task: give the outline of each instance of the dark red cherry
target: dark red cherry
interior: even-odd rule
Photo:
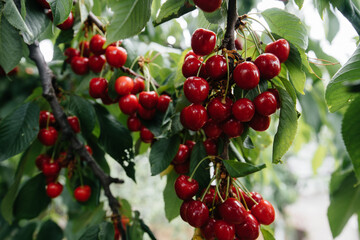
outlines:
[[[127,120],[127,126],[129,130],[134,132],[135,131],[140,131],[142,125],[140,119],[135,116],[130,116]]]
[[[222,1],[223,0],[194,0],[195,5],[203,11],[206,12],[213,12],[220,8]]]
[[[217,204],[219,200],[219,198],[217,194],[216,193],[215,186],[211,186],[205,195],[203,201],[210,209],[213,205],[217,205]],[[201,196],[205,193],[203,192],[202,192]],[[215,201],[214,199],[215,196]],[[205,188],[204,190],[206,190]]]
[[[120,77],[116,79],[115,84],[115,90],[118,94],[122,96],[125,95],[129,94],[132,91],[133,87],[134,84],[132,79],[130,77],[126,76],[120,76]]]
[[[214,218],[209,218],[207,222],[204,226],[201,227],[201,233],[205,240],[214,240],[215,238],[215,231],[214,229],[216,221]]]
[[[62,23],[56,26],[60,29],[63,30],[67,30],[71,28],[72,28],[72,27],[74,23],[74,18],[72,13],[71,11],[67,19]]]
[[[192,200],[187,200],[183,201],[183,202],[180,208],[180,215],[183,221],[187,222],[187,211],[189,204],[189,202]]]
[[[207,139],[203,142],[207,155],[214,156],[218,155],[217,152],[217,144],[215,140],[213,139]]]
[[[150,143],[154,140],[154,136],[152,132],[147,128],[143,126],[142,126],[140,130],[140,136],[141,140],[145,143]]]
[[[173,160],[172,159],[172,163],[177,164],[182,164],[186,162],[188,160],[190,152],[189,151],[188,147],[184,144],[180,144],[179,147],[178,151],[175,156]]]
[[[190,166],[190,161],[187,161],[181,164],[178,164],[174,165],[174,169],[176,173],[181,174],[185,174],[189,172]]]
[[[264,116],[257,113],[255,113],[251,121],[249,122],[249,126],[255,130],[258,131],[263,131],[267,130],[270,124],[270,122],[271,118],[268,116]]]
[[[89,95],[94,98],[100,98],[106,94],[106,90],[108,89],[108,83],[106,80],[106,79],[100,77],[98,78],[93,78],[90,80],[89,87]]]
[[[190,152],[191,152],[193,148],[196,144],[196,142],[191,140],[186,140],[185,143],[186,146],[188,146]]]
[[[217,240],[233,240],[235,236],[235,228],[234,224],[228,223],[226,221],[222,220],[218,220],[215,222],[214,229],[215,235]]]
[[[235,46],[237,50],[243,50],[243,43],[242,42],[238,37],[235,41]]]
[[[198,70],[202,63],[201,62],[199,59],[191,55],[185,59],[185,60],[182,66],[182,73],[185,78],[187,78],[193,76],[197,76]]]
[[[166,112],[167,109],[169,105],[172,100],[170,96],[166,95],[160,95],[158,99],[158,100],[156,108],[159,112]]]
[[[92,55],[89,59],[89,68],[95,73],[100,73],[103,68],[104,65],[106,61],[104,56],[102,55]]]
[[[208,82],[204,79],[200,77],[188,77],[184,83],[183,90],[184,88],[184,93],[186,97],[190,102],[194,103],[199,104],[204,101],[207,97],[209,93],[209,86]]]
[[[155,109],[157,105],[158,99],[159,98],[157,93],[154,91],[149,91],[147,92],[141,92],[139,95],[139,103],[145,108],[150,110],[151,109]]]
[[[225,78],[227,74],[227,66],[226,59],[224,56],[220,55],[215,55],[211,57],[206,61],[205,66],[206,72],[209,77],[214,80],[219,80]]]
[[[72,58],[76,56],[80,56],[80,51],[74,48],[70,47],[71,48],[67,48],[64,52],[64,54],[66,57],[65,61],[68,63],[71,63]]]
[[[88,62],[89,62],[88,58],[84,57],[76,56],[74,56],[71,61],[71,67],[74,73],[78,74],[79,75],[83,75],[87,74],[89,70],[89,66]]]
[[[190,177],[185,175],[180,175],[176,180],[174,185],[175,189],[175,191],[178,197],[183,200],[187,200],[192,198],[198,192],[199,186],[198,182],[194,179],[190,179]]]
[[[89,152],[90,155],[93,155],[93,151],[91,147],[89,145],[85,145],[85,149]]]
[[[182,124],[184,127],[193,131],[197,131],[201,129],[205,124],[206,123],[208,118],[206,110],[202,105],[196,104],[191,104],[191,105],[184,108],[181,112],[180,116],[180,120]]]
[[[103,104],[108,105],[114,104],[119,102],[120,96],[118,96],[114,99],[111,98],[108,93],[108,88],[107,88],[101,97],[101,99],[103,103]]]
[[[226,98],[224,102],[224,99],[221,97],[217,97],[210,101],[207,107],[207,110],[209,114],[210,118],[214,119],[216,121],[223,121],[228,118],[230,117],[231,113],[232,104],[233,104],[232,100],[230,98]]]
[[[222,130],[218,122],[214,121],[213,119],[209,119],[205,125],[204,125],[203,129],[205,133],[208,138],[217,138],[221,135],[222,131]]]
[[[126,62],[127,58],[127,53],[125,49],[121,47],[108,46],[105,53],[106,59],[106,60],[110,66],[117,68],[119,68],[123,66]]]
[[[74,196],[76,200],[80,202],[84,202],[88,201],[91,196],[91,189],[89,185],[78,186],[74,191]]]
[[[46,188],[46,192],[47,196],[51,197],[49,198],[54,198],[58,197],[61,193],[63,189],[63,185],[59,183],[50,183],[48,184],[47,184]]]
[[[98,34],[97,34],[93,36],[90,41],[90,51],[94,53],[96,55],[100,55],[105,53],[105,49],[103,49],[103,47],[107,39]]]
[[[45,162],[50,162],[51,158],[52,157],[45,155],[47,154],[41,154],[36,158],[35,163],[36,165],[39,170],[42,170],[42,167]]]
[[[40,128],[44,128],[49,124],[50,126],[55,124],[56,121],[54,115],[51,113],[47,111],[40,111],[39,120],[39,124]]]
[[[154,118],[156,113],[156,109],[150,109],[150,110],[145,108],[140,104],[139,103],[137,112],[140,117],[145,120],[150,120]]]
[[[46,9],[50,9],[50,7],[49,3],[45,0],[37,0],[38,4],[42,7]]]
[[[130,115],[136,113],[139,104],[136,95],[131,94],[127,94],[129,95],[122,96],[119,101],[119,106],[121,111],[125,114]]]
[[[68,122],[72,129],[75,133],[79,133],[81,129],[80,128],[80,124],[79,119],[75,116],[70,116],[68,117],[67,118]]]
[[[229,138],[233,138],[238,137],[243,133],[244,127],[242,123],[240,121],[233,118],[231,118],[223,122],[222,126],[221,126],[223,131]]]
[[[133,80],[134,82],[134,86],[132,91],[131,92],[132,94],[136,94],[141,92],[144,91],[145,87],[145,85],[144,80],[138,77],[137,77]]]
[[[202,56],[208,55],[214,50],[216,43],[216,34],[212,31],[206,29],[200,28],[193,33],[191,40],[191,46],[195,54]]]
[[[241,122],[247,122],[251,120],[255,113],[255,107],[252,101],[246,98],[242,98],[240,99],[239,99],[233,104],[232,109],[232,113],[235,118]]]
[[[234,224],[240,224],[245,222],[245,218],[247,214],[246,210],[243,206],[240,201],[235,198],[227,198],[219,207],[219,211],[220,215],[226,222]]]
[[[205,225],[207,222],[209,218],[209,212],[208,207],[202,202],[197,200],[195,201],[190,201],[187,210],[187,220],[190,225],[196,228],[199,228]]]
[[[251,209],[255,204],[260,202],[260,201],[264,199],[262,198],[261,194],[260,194],[256,192],[251,192],[250,194],[251,198],[248,196],[243,192],[244,197],[245,195],[245,200],[248,208]],[[256,202],[256,203],[253,201],[254,199]]]
[[[279,60],[281,63],[285,62],[288,58],[290,51],[290,46],[287,40],[283,39],[279,39],[269,44],[265,47],[265,53],[271,53],[275,55]]]
[[[243,89],[248,90],[255,88],[259,83],[260,79],[260,72],[257,66],[252,62],[247,61],[241,63],[236,66],[233,72],[233,78],[235,82],[239,87]]]
[[[41,143],[46,146],[51,146],[55,144],[57,140],[58,136],[58,134],[57,130],[53,127],[50,127],[41,129],[40,130],[38,134],[38,138]]]
[[[260,224],[268,225],[272,223],[275,219],[275,212],[274,208],[271,203],[265,200],[261,200],[260,202],[251,208],[251,214],[257,219]]]
[[[81,54],[82,52],[82,56],[87,57],[91,56],[90,55],[90,45],[88,41],[81,41],[79,44],[79,49]]]
[[[255,64],[258,68],[262,79],[271,79],[275,77],[280,73],[281,67],[279,59],[273,54],[271,53],[263,53],[256,58],[254,62]]]
[[[246,217],[245,222],[242,224],[235,225],[235,231],[238,238],[243,239],[254,240],[258,238],[260,230],[260,226],[258,222],[255,217],[251,214],[247,214]]]
[[[277,104],[277,109],[279,109],[281,105],[280,100],[280,98],[278,90],[275,88],[271,89],[266,90],[270,92],[275,96]]]
[[[269,116],[275,112],[276,112],[277,106],[276,98],[275,97],[271,92],[267,91],[265,91],[257,96],[254,100],[253,102],[255,106],[256,111],[260,114],[264,116]]]
[[[42,170],[43,174],[47,177],[57,176],[59,173],[61,169],[59,163],[55,161],[53,162],[44,162],[42,166]]]

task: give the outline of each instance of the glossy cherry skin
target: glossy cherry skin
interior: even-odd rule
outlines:
[[[246,98],[242,98],[240,99],[239,99],[233,104],[232,109],[232,113],[235,118],[241,122],[248,122],[251,120],[255,113],[255,107],[252,101]]]
[[[55,144],[57,140],[58,136],[58,134],[57,130],[53,127],[50,127],[41,129],[40,130],[38,134],[38,138],[41,143],[46,146],[51,146]]]
[[[217,204],[219,200],[219,198],[218,195],[214,192],[216,192],[215,190],[215,186],[211,186],[206,194],[205,194],[203,202],[210,208],[214,205],[218,205]],[[201,197],[204,192],[205,191],[203,191],[201,195]],[[214,199],[215,196],[215,201]],[[204,190],[206,190],[205,188]]]
[[[130,116],[127,120],[127,126],[129,130],[134,132],[136,131],[140,131],[142,125],[140,119],[135,116]]]
[[[217,239],[218,240],[233,240],[235,236],[235,228],[234,224],[228,223],[226,221],[222,220],[218,220],[215,222],[214,229],[215,235]]]
[[[190,201],[187,210],[187,220],[190,225],[196,228],[199,228],[205,225],[207,222],[209,218],[209,212],[208,207],[202,202],[197,200],[195,201]]]
[[[258,131],[263,131],[267,130],[270,124],[270,122],[271,118],[268,116],[264,116],[257,113],[255,113],[251,121],[249,122],[249,126],[255,130]]]
[[[252,62],[247,61],[241,63],[236,66],[233,72],[233,78],[236,84],[241,88],[245,90],[249,90],[254,88],[259,84],[260,78],[260,72],[257,66]]]
[[[175,156],[173,160],[172,159],[172,163],[177,164],[182,164],[184,163],[188,160],[190,152],[188,148],[185,144],[180,144],[179,147],[178,151]]]
[[[131,94],[127,94],[129,95],[122,96],[119,101],[119,106],[121,111],[125,114],[130,115],[136,113],[139,104],[136,95]]]
[[[92,55],[89,59],[89,68],[95,73],[100,73],[103,68],[104,65],[106,61],[104,56],[102,55]]]
[[[106,90],[108,89],[108,83],[106,79],[104,78],[99,77],[97,78],[93,78],[90,80],[89,87],[89,95],[94,98],[100,98],[106,94]]]
[[[50,9],[50,7],[49,3],[45,0],[37,0],[38,4],[42,7],[46,9]]]
[[[165,95],[160,95],[158,99],[157,105],[156,107],[157,111],[165,113],[169,105],[172,100],[170,96],[163,94]]]
[[[73,72],[79,75],[84,75],[88,73],[89,69],[89,62],[88,58],[84,57],[76,56],[74,56],[71,61],[71,67],[73,71]]]
[[[265,47],[265,53],[271,53],[275,55],[279,60],[281,63],[285,62],[288,58],[290,51],[290,46],[287,40],[283,39],[279,39],[269,44]]]
[[[72,58],[76,56],[80,56],[80,51],[74,48],[70,47],[70,48],[65,49],[64,54],[66,57],[65,61],[68,63],[71,63]]]
[[[214,218],[209,218],[207,222],[204,226],[201,227],[201,233],[205,240],[214,240],[215,238],[215,231],[214,229],[216,221]]]
[[[141,92],[144,91],[145,87],[145,85],[144,80],[138,77],[137,77],[133,80],[134,82],[134,86],[132,91],[131,92],[132,94],[136,94]]]
[[[218,155],[217,152],[217,145],[215,140],[211,139],[207,139],[203,142],[207,155],[214,156]]]
[[[156,113],[156,109],[150,109],[150,110],[145,108],[140,104],[139,103],[137,112],[139,116],[143,119],[148,120],[150,120],[154,118]]]
[[[231,116],[231,112],[233,102],[230,98],[226,98],[224,103],[222,97],[217,97],[210,101],[207,107],[207,110],[209,114],[210,118],[214,119],[216,121],[223,121]]]
[[[265,91],[257,96],[254,100],[253,102],[255,106],[256,111],[260,114],[264,116],[269,116],[275,112],[276,112],[277,106],[276,98],[275,97],[271,92],[267,91]]]
[[[266,90],[270,92],[275,96],[277,104],[277,108],[278,110],[281,106],[280,97],[278,90],[275,88],[270,89]]]
[[[190,179],[190,177],[185,175],[180,175],[176,180],[174,185],[175,189],[175,191],[178,197],[183,200],[188,200],[192,198],[197,193],[199,189],[199,185],[197,181],[194,179]]]
[[[79,49],[81,54],[82,52],[82,56],[87,57],[91,56],[90,55],[90,45],[88,41],[81,41],[79,44]]]
[[[219,206],[219,211],[220,215],[226,222],[236,224],[240,224],[244,222],[247,214],[246,210],[243,206],[240,201],[235,198],[229,198]]]
[[[174,165],[174,169],[176,173],[181,174],[185,174],[189,172],[190,166],[190,161],[186,161],[185,163],[179,164]]]
[[[205,135],[209,138],[218,138],[221,134],[223,132],[218,122],[214,121],[213,119],[209,119],[205,125],[204,125],[203,129],[205,133]]]
[[[140,130],[140,136],[141,140],[145,143],[150,143],[154,140],[154,136],[152,132],[147,128],[143,126],[142,126]]]
[[[119,68],[123,66],[126,62],[127,58],[127,53],[125,49],[121,47],[108,46],[105,53],[106,59],[106,60],[110,66],[117,68]]]
[[[60,29],[63,30],[67,30],[71,28],[72,28],[72,27],[74,23],[74,18],[72,13],[71,11],[67,19],[62,23],[56,26]]]
[[[191,104],[191,105],[184,108],[181,112],[180,116],[180,120],[182,124],[184,127],[193,131],[197,131],[201,129],[206,123],[208,119],[207,113],[205,108],[201,105],[197,104]]]
[[[45,155],[47,154],[41,154],[36,158],[35,163],[36,165],[39,170],[42,170],[42,167],[45,162],[50,162],[51,158],[52,157]]]
[[[261,200],[259,203],[251,208],[251,214],[257,219],[260,224],[268,225],[272,223],[275,219],[275,212],[274,208],[271,203],[265,200]]]
[[[190,152],[191,152],[193,148],[196,144],[196,142],[191,140],[186,140],[185,143],[186,146],[188,146]]]
[[[87,151],[88,151],[90,155],[93,155],[93,151],[91,147],[88,145],[86,145],[84,146]]]
[[[86,185],[85,185],[77,187],[74,191],[74,196],[76,200],[80,202],[84,202],[88,201],[91,196],[91,190],[90,186]]]
[[[81,129],[80,128],[80,124],[79,119],[75,116],[71,116],[67,117],[68,122],[70,125],[72,129],[75,133],[79,133]]]
[[[48,184],[47,184],[46,188],[46,192],[47,196],[51,197],[49,198],[54,198],[58,197],[61,193],[63,189],[63,185],[59,183],[50,183]]]
[[[180,215],[183,221],[187,222],[187,211],[190,201],[193,201],[191,200],[187,200],[183,201],[183,202],[180,208]]]
[[[105,49],[103,49],[104,43],[105,45],[106,40],[105,38],[98,34],[97,34],[93,36],[90,41],[90,51],[94,53],[96,55],[100,55],[105,53]]]
[[[213,12],[220,8],[222,1],[223,0],[194,0],[195,5],[203,11],[206,12]]]
[[[280,61],[279,60],[274,54],[270,53],[263,53],[256,58],[254,62],[255,64],[258,68],[262,79],[271,79],[275,77],[280,73],[281,69]]]
[[[260,196],[262,195],[256,192],[251,192],[250,194],[251,198],[248,196],[243,192],[242,193],[246,202],[248,208],[251,209],[255,204],[256,203],[252,200],[254,200],[258,203],[262,200],[263,200],[262,196]]]
[[[238,38],[236,39],[235,40],[235,48],[238,50],[243,50],[243,45],[242,41]]]
[[[187,78],[193,76],[197,76],[197,75],[199,68],[201,65],[202,64],[200,60],[192,55],[191,55],[186,58],[182,66],[182,73],[185,78]]]
[[[158,94],[154,91],[151,91],[147,92],[141,92],[139,95],[139,103],[146,109],[150,109],[148,110],[154,109],[156,108],[158,100]]]
[[[190,102],[194,103],[199,104],[205,100],[208,96],[209,92],[209,86],[208,82],[204,79],[200,77],[188,77],[184,83],[183,90],[184,88],[184,93],[186,97]]]
[[[224,56],[220,55],[215,55],[211,57],[206,61],[205,66],[206,72],[209,77],[214,80],[219,80],[225,78],[227,74],[227,66],[226,59]]]
[[[260,226],[258,222],[255,217],[251,214],[247,214],[246,217],[245,222],[242,224],[235,225],[235,231],[238,238],[243,239],[254,240],[258,238],[260,230]]]
[[[47,111],[40,111],[39,120],[39,124],[40,128],[44,128],[46,127],[48,122],[49,122],[49,125],[54,125],[56,121],[54,115],[51,113]]]
[[[229,138],[233,138],[238,137],[242,134],[244,130],[244,126],[243,125],[240,121],[233,118],[231,118],[227,120],[221,126],[223,131]]]
[[[44,162],[42,166],[42,170],[43,174],[47,177],[51,177],[56,176],[59,174],[61,168],[60,167],[59,163],[56,161],[52,162]]]
[[[206,29],[200,28],[193,33],[191,40],[191,46],[195,54],[202,56],[208,55],[214,50],[216,43],[216,34],[212,31]]]
[[[120,77],[116,79],[115,84],[115,90],[118,94],[123,96],[128,94],[132,91],[133,87],[134,84],[132,79],[130,77],[124,76],[120,76]]]
[[[186,59],[190,56],[192,56],[198,59],[201,57],[197,55],[193,52],[195,51],[189,50],[191,51],[188,51],[184,58],[184,61],[186,61]]]

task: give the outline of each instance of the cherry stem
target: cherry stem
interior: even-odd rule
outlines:
[[[242,188],[236,183],[238,182],[234,181],[234,185],[236,186],[236,189],[239,200],[240,200],[240,196],[239,189],[237,188]],[[249,209],[245,200],[245,196],[244,198],[243,194],[241,194],[241,199],[242,199],[245,206],[246,210],[250,210]]]
[[[207,156],[205,157],[199,161],[199,162],[196,166],[194,170],[190,176],[189,180],[191,180],[193,177],[195,173],[201,164],[201,163],[210,158],[212,157],[209,156]]]
[[[224,200],[221,195],[219,189],[219,185],[221,180],[218,180],[216,186],[216,191],[218,195],[221,200],[221,202],[224,202]]]
[[[131,69],[132,70],[135,65],[138,61],[140,57],[141,56],[137,56],[133,61],[129,69]]]
[[[262,22],[252,17],[247,16],[247,18],[252,20],[260,24],[265,30],[267,34],[271,39],[274,43],[276,40],[271,33],[265,26],[263,23],[260,23]]]
[[[195,76],[199,77],[201,69],[203,65],[203,63],[207,63],[205,62],[212,56],[216,54],[213,53],[209,55],[201,62],[201,63],[199,68],[197,72],[197,75]]]
[[[260,95],[261,93],[261,91],[259,85],[257,85],[257,88]]]
[[[201,202],[203,202],[205,196],[209,190],[211,186],[211,183],[215,180],[216,176],[215,174],[211,179],[210,182],[207,187],[205,191],[201,197]]]
[[[246,61],[247,55],[247,40],[244,30],[241,28],[238,29],[241,31],[241,32],[243,36],[244,42],[244,57]]]
[[[150,90],[150,74],[149,70],[145,64],[144,64],[143,68],[146,84],[146,91],[149,92]]]
[[[240,184],[240,188],[242,188],[242,189],[249,198],[256,204],[258,204],[251,196],[250,191],[244,186],[246,185],[244,185],[239,181],[237,182]]]
[[[227,199],[229,194],[230,182],[230,177],[228,174],[227,179],[227,184],[226,191],[226,195],[225,199]]]
[[[225,53],[227,68],[227,83],[225,93],[223,99],[222,103],[223,102],[225,105],[226,101],[226,97],[229,89],[230,75],[229,67],[228,54],[226,51]]]
[[[250,26],[247,25],[249,24],[245,24],[245,27],[248,31],[255,44],[257,50],[260,55],[261,53],[261,49],[260,49],[258,40],[255,36],[253,31]]]

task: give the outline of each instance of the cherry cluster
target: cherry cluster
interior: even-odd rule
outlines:
[[[74,24],[74,17],[72,12],[71,11],[67,19],[62,23],[56,26],[60,29],[63,30],[67,30],[71,28]],[[53,21],[53,16],[52,11],[49,4],[46,0],[37,0],[38,4],[43,8],[46,10],[46,15],[51,19],[49,20]]]
[[[75,164],[75,159],[68,159],[67,153],[66,149],[57,154],[55,147],[48,152],[53,154],[44,153],[46,154],[41,154],[36,158],[35,163],[38,169],[43,173],[46,178],[47,183],[46,190],[47,195],[51,198],[55,198],[61,194],[63,189],[63,185],[57,181],[59,175],[62,168],[68,168],[68,175],[70,178]],[[40,111],[39,122],[40,130],[38,134],[38,139],[43,145],[48,146],[54,146],[58,141],[58,133],[56,121],[52,113],[45,111]],[[74,196],[77,201],[82,202],[86,202],[90,198],[91,194],[91,189],[89,185],[81,185],[74,189]],[[75,116],[70,116],[67,118],[72,130],[76,133],[80,133],[80,126],[78,118]],[[92,154],[92,150],[87,144],[85,147],[90,154]]]

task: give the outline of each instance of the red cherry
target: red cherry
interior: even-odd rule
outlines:
[[[235,46],[237,50],[243,50],[243,43],[242,42],[238,37],[235,41]]]
[[[64,52],[64,54],[66,57],[65,61],[68,63],[71,63],[72,58],[76,56],[80,56],[80,51],[74,48],[71,47],[67,48]]]
[[[70,125],[72,129],[75,133],[79,133],[81,129],[80,130],[80,126],[79,119],[75,116],[71,116],[67,117],[68,122]]]
[[[47,125],[49,121],[49,125],[54,125],[56,121],[54,115],[51,113],[47,111],[40,111],[39,120],[39,124],[40,128],[45,128]]]
[[[275,212],[274,208],[271,203],[265,200],[261,200],[259,203],[251,208],[251,214],[257,219],[260,224],[268,225],[272,223],[275,219]]]
[[[231,118],[227,120],[222,124],[222,129],[225,134],[230,138],[233,138],[238,137],[242,134],[244,130],[244,126],[243,125],[240,121],[233,118]]]
[[[235,228],[234,224],[228,223],[226,221],[222,220],[218,220],[215,222],[214,229],[215,235],[217,240],[233,240],[235,236]]]
[[[52,21],[53,21],[53,17],[52,10],[51,9],[47,9],[45,12],[46,16]]]
[[[39,170],[42,170],[43,164],[46,162],[50,162],[51,158],[52,157],[45,155],[47,154],[41,154],[36,158],[35,163],[36,165]]]
[[[118,102],[120,98],[120,96],[119,96],[114,99],[110,98],[109,94],[108,93],[108,89],[107,87],[105,91],[101,97],[102,103],[106,105],[110,105],[113,104],[118,103]]]
[[[239,87],[243,89],[248,90],[255,88],[259,83],[260,79],[260,72],[258,68],[254,63],[248,61],[240,63],[236,66],[233,72],[233,78],[235,82]]]
[[[119,101],[119,106],[121,111],[125,114],[130,115],[136,113],[139,104],[136,95],[131,94],[127,94],[129,95],[122,96]]]
[[[92,149],[89,145],[85,145],[85,148],[89,153],[91,156],[93,154],[93,150]]]
[[[45,0],[37,0],[38,4],[42,7],[46,9],[50,9],[50,7],[49,3]]]
[[[132,81],[134,82],[134,86],[131,92],[132,94],[136,94],[141,92],[144,91],[145,87],[145,85],[144,80],[138,77],[137,77]]]
[[[79,75],[83,75],[87,74],[89,70],[89,66],[88,62],[89,62],[88,58],[78,56],[74,56],[71,61],[71,67],[74,73],[78,74]]]
[[[156,113],[156,109],[145,109],[140,103],[138,106],[137,112],[139,116],[143,119],[148,120],[150,120],[154,118]]]
[[[182,164],[186,162],[188,160],[190,152],[187,146],[183,144],[180,144],[179,147],[178,151],[173,160],[172,159],[172,163],[177,164]]]
[[[246,210],[243,206],[240,201],[234,198],[229,198],[219,206],[219,211],[220,215],[226,222],[234,224],[240,224],[245,222],[245,218],[247,214]]]
[[[140,131],[142,125],[140,119],[135,116],[130,116],[127,120],[127,126],[129,130],[134,132],[135,131]]]
[[[235,118],[241,122],[247,122],[251,120],[255,113],[255,107],[252,101],[246,98],[242,98],[240,99],[239,99],[233,104],[232,109],[232,113]]]
[[[96,56],[98,55],[92,55],[89,59],[89,68],[95,73],[99,73],[101,72],[106,61],[104,56],[102,55]]]
[[[123,66],[126,62],[127,58],[127,53],[125,49],[121,47],[108,46],[105,53],[106,59],[106,60],[110,66],[117,68],[119,68]]]
[[[108,89],[108,83],[106,80],[106,79],[100,77],[98,78],[93,78],[90,80],[89,87],[89,93],[91,97],[96,98],[100,98],[106,94],[106,90]]]
[[[60,29],[63,30],[67,30],[71,28],[72,28],[72,27],[74,23],[74,18],[72,13],[71,11],[67,19],[62,23],[56,26]]]
[[[266,90],[270,92],[275,96],[277,104],[277,109],[279,109],[281,105],[280,102],[280,98],[278,90],[275,88],[271,89]]]
[[[209,93],[209,85],[207,81],[200,77],[188,77],[184,83],[183,89],[186,97],[190,102],[194,103],[199,104],[204,101],[207,97]]]
[[[180,215],[183,221],[187,222],[187,210],[189,203],[191,200],[189,201],[183,201],[183,202],[180,208]]]
[[[82,202],[87,202],[91,195],[91,190],[90,186],[86,185],[85,185],[77,187],[74,191],[74,196],[77,201]]]
[[[268,116],[264,116],[257,113],[256,112],[252,119],[249,123],[249,126],[255,130],[258,131],[263,131],[267,130],[270,124],[270,122],[271,118]]]
[[[213,119],[209,119],[205,125],[204,125],[203,129],[205,133],[208,138],[217,138],[221,135],[222,131],[222,130],[218,122],[214,121]]]
[[[193,76],[197,76],[198,71],[200,66],[201,66],[200,72],[200,76],[206,75],[205,64],[202,64],[200,60],[197,58],[191,55],[185,59],[185,60],[182,66],[182,72],[183,76],[187,78]]]
[[[58,175],[61,169],[59,163],[56,161],[52,162],[51,161],[47,162],[44,162],[42,166],[42,170],[43,174],[47,177],[53,177]]]
[[[55,144],[57,140],[58,136],[58,134],[57,130],[53,127],[50,127],[41,129],[40,130],[38,134],[38,138],[41,143],[46,146],[51,146]]]
[[[269,44],[265,47],[265,53],[271,53],[275,55],[278,58],[281,63],[285,62],[288,58],[290,51],[290,46],[287,40],[283,39],[278,39],[278,40]]]
[[[226,59],[224,56],[220,55],[214,55],[207,60],[205,66],[206,72],[211,79],[218,80],[225,78],[227,73],[227,66]]]
[[[120,77],[116,79],[115,84],[115,91],[120,95],[126,95],[130,93],[132,91],[133,87],[134,84],[132,79],[130,77],[126,76],[120,76]]]
[[[203,142],[207,155],[214,156],[218,155],[217,152],[217,145],[215,140],[213,139],[207,139]]]
[[[191,140],[186,140],[185,143],[186,146],[188,146],[190,152],[191,152],[193,148],[196,144],[197,143]]]
[[[158,100],[156,108],[159,112],[166,112],[167,109],[169,105],[172,100],[170,96],[166,95],[160,95],[158,99]]]
[[[143,126],[142,126],[140,130],[140,136],[141,140],[145,143],[150,143],[154,140],[154,136],[152,132],[147,128]]]
[[[79,49],[81,54],[82,52],[82,56],[87,57],[91,56],[90,55],[90,45],[88,41],[81,41],[79,44]]]
[[[187,213],[186,217],[189,224],[194,227],[197,228],[204,226],[207,222],[209,218],[209,211],[207,206],[202,202],[197,200],[198,201],[190,201],[187,209]]]
[[[262,195],[256,192],[251,192],[250,194],[251,198],[248,196],[243,192],[242,194],[245,196],[245,200],[248,208],[251,209],[255,204],[256,203],[252,200],[254,200],[258,203],[262,200],[263,200],[262,196],[260,196]]]
[[[235,230],[237,237],[241,239],[245,239],[254,240],[258,238],[259,234],[259,224],[255,217],[251,214],[247,214],[245,220],[245,221],[243,224],[235,225]]]
[[[195,54],[202,56],[208,55],[212,52],[215,47],[216,43],[216,34],[212,31],[206,29],[200,28],[193,33],[191,40],[191,46]]]
[[[185,175],[180,175],[176,180],[174,186],[175,187],[175,191],[178,197],[183,200],[187,200],[190,199],[198,192],[199,186],[198,182],[194,179],[190,179],[190,177]]]
[[[106,40],[105,38],[98,34],[97,34],[93,36],[90,41],[90,48],[91,52],[92,52],[96,55],[100,55],[105,53],[105,49],[103,49],[104,43],[105,45]]]
[[[186,59],[190,56],[192,56],[198,59],[201,57],[197,55],[191,50],[189,51],[188,51],[184,58],[184,61],[186,61]]]
[[[207,223],[203,226],[201,228],[201,233],[205,240],[214,240],[215,238],[215,233],[214,228],[216,221],[214,218],[209,218]]]
[[[271,79],[275,77],[280,73],[281,67],[279,59],[273,54],[271,53],[263,53],[256,58],[254,62],[255,64],[258,68],[262,79]]]
[[[226,98],[224,102],[222,97],[218,97],[213,99],[209,102],[209,103],[207,107],[208,112],[210,117],[214,119],[216,121],[223,121],[229,117],[230,117],[231,113],[232,104],[233,104],[232,100],[230,98]]]
[[[58,197],[61,193],[63,189],[63,185],[59,183],[49,183],[46,187],[46,193],[50,198],[54,198]]]
[[[220,8],[222,1],[223,0],[194,0],[195,5],[203,11],[206,12],[213,12]]]
[[[219,200],[219,198],[217,194],[216,193],[215,186],[211,186],[206,194],[205,194],[203,202],[210,208],[214,205],[218,205],[217,204]],[[203,191],[201,195],[201,197],[204,193],[204,191]],[[215,201],[214,199],[215,196]],[[205,190],[207,189],[203,189]]]
[[[139,95],[139,103],[146,109],[152,109],[156,108],[158,100],[158,94],[154,91],[151,91],[147,92],[141,92]]]
[[[205,124],[206,123],[208,118],[206,110],[202,105],[196,104],[191,104],[191,105],[184,108],[181,112],[180,116],[180,120],[182,124],[184,127],[193,131],[197,131],[201,129]]]
[[[271,92],[267,91],[265,91],[257,96],[254,100],[253,103],[254,101],[255,108],[258,113],[264,116],[269,116],[275,112],[276,112],[277,106],[276,98],[275,97]]]
[[[186,161],[185,163],[179,164],[174,165],[174,169],[176,173],[181,174],[185,174],[189,172],[190,168],[190,161]]]

